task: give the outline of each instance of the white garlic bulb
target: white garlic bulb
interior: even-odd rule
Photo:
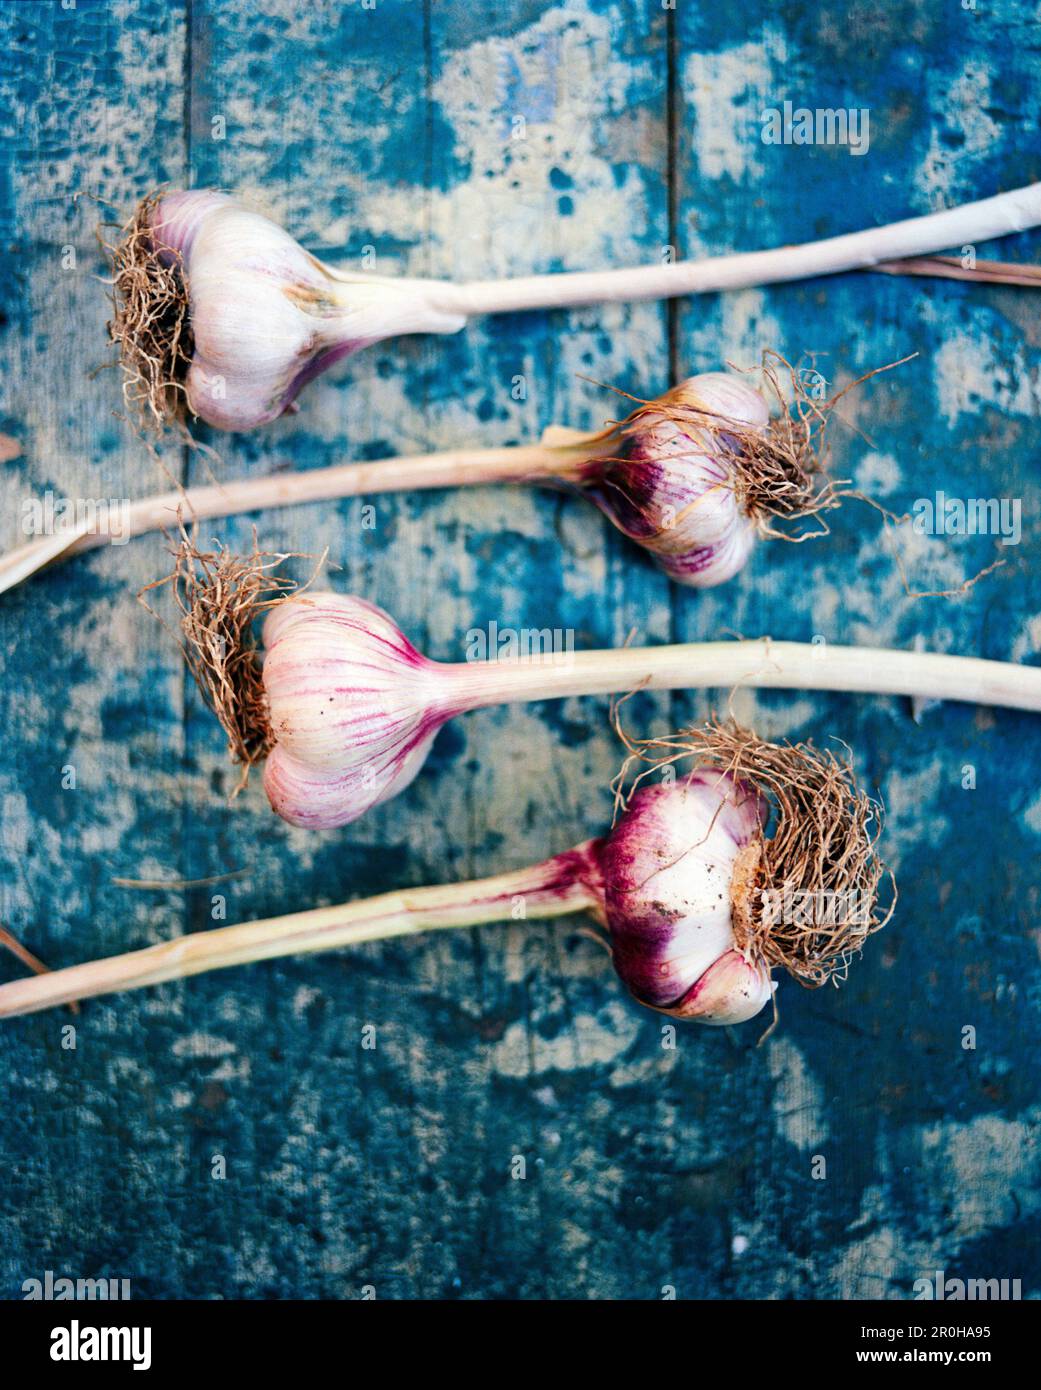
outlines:
[[[189,304],[194,353],[184,385],[190,411],[218,429],[242,431],[270,422],[289,409],[305,384],[347,354],[385,337],[419,332],[455,332],[465,324],[464,316],[437,307],[433,297],[437,287],[422,281],[345,273],[329,267],[305,251],[282,227],[224,195],[206,190],[165,194],[152,217],[155,246],[179,261]]]

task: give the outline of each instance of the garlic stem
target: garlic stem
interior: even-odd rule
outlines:
[[[992,197],[936,213],[817,241],[769,250],[602,272],[559,273],[441,287],[430,291],[432,303],[444,311],[467,315],[614,302],[631,302],[750,287],[873,267],[880,263],[932,254],[954,247],[988,241],[1041,224],[1041,183],[1034,183]]]
[[[123,517],[120,538],[178,526],[178,512],[189,526],[191,521],[353,496],[498,483],[533,483],[568,477],[571,468],[586,455],[571,442],[567,448],[538,445],[450,451],[399,457],[242,479],[216,485],[168,492],[132,502]],[[0,557],[0,593],[15,587],[44,566],[110,543],[109,532],[85,531],[82,526],[30,541]]]
[[[1041,712],[1041,667],[937,653],[836,645],[781,642],[765,639],[683,644],[648,648],[590,651],[456,664],[440,669],[452,673],[464,708],[515,702],[650,689],[754,687],[870,693],[967,702]]]
[[[523,900],[523,919],[543,919],[598,908],[601,902],[593,886],[587,845],[530,867],[475,881],[392,892],[372,898],[184,936],[143,949],[0,985],[0,1017],[13,1017],[104,994],[150,986],[206,972],[286,955],[299,955],[439,929],[459,928],[509,920],[517,900]]]

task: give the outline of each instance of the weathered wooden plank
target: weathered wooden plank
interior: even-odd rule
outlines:
[[[486,13],[486,32],[476,41],[438,6],[432,7],[434,151],[430,272],[454,277],[623,264],[656,257],[667,238],[665,16],[654,4],[626,5],[624,26],[613,9],[541,7],[518,18],[514,6],[499,2]],[[596,945],[555,928],[519,925],[479,933],[472,943],[437,942],[436,980],[494,1039],[463,1054],[468,1084],[439,1062],[417,1074],[445,1154],[431,1172],[439,1205],[451,1213],[444,1250],[428,1249],[419,1287],[446,1287],[463,1251],[468,1269],[461,1287],[538,1295],[570,1284],[572,1271],[556,1267],[574,1224],[578,1164],[587,1148],[587,1115],[567,1101],[603,1054],[611,1055],[641,1027],[619,998],[606,961]],[[430,624],[450,644],[467,628],[562,626],[579,646],[614,644],[635,625],[647,640],[663,640],[671,630],[668,585],[589,509],[568,498],[492,495],[442,501],[437,508],[445,532],[461,514],[469,532],[438,552],[445,585],[457,587],[461,601]],[[620,414],[618,401],[578,375],[641,393],[667,379],[665,313],[657,305],[613,312],[511,316],[479,322],[455,341],[429,344],[431,429],[445,443],[476,431],[485,439],[531,437],[553,419],[588,428]],[[618,759],[602,701],[573,701],[540,709],[511,708],[466,721],[451,785],[431,785],[438,796],[459,796],[457,824],[466,825],[466,872],[505,862],[520,864],[601,830],[609,816],[606,787]],[[579,1201],[587,1210],[611,1195],[598,1180]],[[468,1152],[457,1136],[476,1121],[482,1143]],[[512,1176],[514,1154],[527,1162],[524,1180]],[[513,400],[518,376],[527,399]],[[484,103],[495,93],[492,120]]]
[[[907,1297],[916,1278],[934,1269],[1015,1277],[1037,1289],[1041,1272],[1015,1218],[1035,1219],[1038,1180],[1036,1064],[1038,995],[1031,909],[1036,896],[1036,828],[1028,817],[1037,787],[1036,726],[1010,712],[951,706],[928,711],[917,725],[903,702],[775,695],[738,702],[765,734],[845,738],[889,810],[884,844],[902,883],[898,916],[838,993],[782,990],[782,1031],[730,1077],[731,1101],[743,1119],[720,1145],[727,1164],[746,1168],[739,1230],[746,1244],[726,1287],[745,1296]],[[724,629],[794,639],[926,646],[1036,661],[1041,590],[1027,518],[1037,507],[1038,347],[1027,302],[1013,293],[981,286],[848,276],[701,301],[679,309],[680,351],[693,364],[727,359],[750,367],[767,346],[795,359],[812,352],[833,388],[914,350],[919,358],[846,399],[834,437],[834,470],[898,513],[942,488],[949,497],[1001,496],[1023,503],[1023,545],[994,549],[992,541],[901,535],[896,542],[917,589],[948,588],[1000,554],[1007,567],[958,600],[910,598],[870,510],[851,501],[830,523],[831,537],[801,546],[766,543],[740,580],[702,599],[677,604],[677,632],[692,638]],[[1011,43],[1029,7],[1006,2],[980,14],[944,6],[848,6],[845,16],[767,4],[748,6],[739,42],[721,12],[681,5],[677,17],[680,247],[685,255],[782,244],[966,201],[1038,176],[1038,150],[1024,141],[1024,123],[1038,98],[1038,56]],[[870,144],[863,155],[839,145],[764,144],[763,113],[788,99],[796,107],[869,110]],[[730,1260],[730,1228],[720,1228],[708,1246],[713,1270]],[[1032,258],[1037,238],[1021,237],[984,254]],[[810,1167],[817,1153],[827,1160],[827,1178],[815,1182]],[[690,1084],[710,1084],[709,1050]],[[965,1026],[977,1029],[976,1051],[963,1050]]]
[[[93,371],[106,360],[104,266],[94,237],[100,209],[82,194],[99,195],[125,210],[152,184],[185,176],[182,131],[183,6],[7,5],[0,10],[1,220],[4,249],[1,429],[8,442],[0,475],[4,548],[24,539],[25,503],[48,493],[77,502],[137,497],[154,475],[140,444],[114,415],[120,403],[117,376]],[[135,593],[155,572],[158,546],[107,547],[90,562],[57,571],[6,597],[0,612],[0,718],[0,919],[46,960],[58,963],[146,944],[180,927],[179,902],[119,889],[114,877],[185,874],[178,831],[193,779],[182,763],[182,675],[170,642],[136,602]],[[76,1019],[57,1013],[4,1030],[3,1165],[8,1178],[0,1221],[0,1285],[7,1296],[54,1260],[85,1273],[106,1264],[145,1281],[155,1259],[173,1282],[182,1277],[186,1255],[173,1223],[151,1223],[155,1199],[178,1163],[169,1078],[157,1064],[179,1033],[177,995],[169,993],[130,1011],[99,1009]],[[62,1028],[72,1021],[79,1031],[76,1051],[62,1049]],[[23,969],[7,956],[0,964],[5,979]]]
[[[270,8],[260,17],[209,6],[195,12],[192,113],[195,180],[253,191],[309,246],[348,263],[372,247],[378,271],[452,276],[503,273],[644,259],[665,241],[663,15],[637,6],[642,39],[612,33],[610,17],[493,6],[483,38],[466,34],[438,7],[380,5],[375,12],[318,6],[288,31]],[[343,1083],[329,1123],[365,1181],[342,1211],[324,1267],[300,1276],[318,1292],[371,1280],[388,1293],[510,1291],[514,1279],[537,1292],[539,1206],[563,1201],[559,1187],[541,1192],[541,1165],[560,1160],[537,1135],[548,1098],[528,1077],[593,1058],[618,1027],[634,1028],[594,945],[578,945],[579,978],[552,930],[518,927],[361,952],[349,960],[277,967],[261,978],[217,981],[197,996],[201,1020],[215,1008],[278,1030],[290,1086],[300,1086],[300,1026],[279,1003],[295,987],[325,1016],[346,1054]],[[271,821],[258,788],[233,812],[203,797],[195,809],[195,842],[242,862],[262,835],[269,862],[252,877],[248,913],[532,861],[603,826],[615,750],[599,732],[605,711],[576,702],[565,710],[504,709],[471,717],[442,734],[425,774],[406,795],[322,844]],[[669,598],[664,580],[614,540],[593,511],[549,495],[484,492],[376,501],[376,529],[362,529],[359,503],[302,509],[261,520],[261,544],[329,553],[343,568],[330,582],[382,602],[423,649],[442,659],[462,659],[469,629],[560,624],[582,645],[620,641],[635,622],[650,639],[669,636]],[[311,389],[301,412],[256,441],[220,441],[228,468],[267,467],[288,457],[304,465],[391,451],[532,438],[554,418],[585,427],[616,413],[616,401],[575,378],[578,371],[640,391],[650,362],[655,390],[666,382],[664,312],[654,306],[609,315],[546,315],[475,324],[460,339],[395,343],[364,356]],[[500,1222],[515,1244],[520,1272],[495,1268],[477,1285],[478,1254]],[[192,724],[193,751],[207,775],[230,786],[219,736]],[[429,1203],[392,1221],[387,1214],[417,1181]],[[372,1055],[357,1051],[359,1028],[375,1022],[381,1044]],[[514,1186],[508,1170],[514,1153],[527,1155],[530,1180]],[[228,110],[226,141],[207,141],[212,117]],[[382,1231],[378,1257],[364,1254],[366,1232]],[[577,1022],[585,1041],[553,1042]],[[532,234],[559,221],[559,232],[541,244]],[[295,63],[287,68],[280,43],[292,39]],[[270,116],[255,112],[256,92],[265,91]],[[483,111],[487,92],[495,92],[495,119]],[[252,1039],[237,1029],[237,1046],[247,1054]]]

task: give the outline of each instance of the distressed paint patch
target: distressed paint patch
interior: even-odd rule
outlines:
[[[915,1280],[957,1261],[959,1249],[987,1230],[1011,1220],[1023,1221],[1038,1209],[1038,1110],[1032,1109],[1014,1121],[987,1114],[964,1124],[954,1121],[917,1128],[909,1142],[918,1155],[917,1187],[928,1210],[942,1210],[951,1225],[940,1241],[915,1228],[906,1228],[892,1220],[888,1186],[883,1182],[865,1190],[854,1228],[866,1225],[869,1233],[850,1242],[830,1269],[820,1295],[848,1298],[908,1298]],[[969,1278],[1010,1278],[1008,1270],[972,1269],[965,1271]],[[884,1173],[893,1159],[883,1155],[879,1163]],[[1034,1291],[1024,1288],[1024,1298]]]
[[[687,54],[682,65],[682,89],[694,117],[692,144],[701,179],[727,179],[740,186],[762,175],[767,149],[761,140],[763,106],[778,105],[790,92],[778,88],[779,75],[783,75],[787,52],[786,39],[778,27],[764,26],[759,37],[712,52]]]
[[[204,1033],[191,1033],[175,1040],[172,1049],[173,1055],[182,1058],[211,1059],[227,1056],[235,1052],[237,1046],[231,1040]]]
[[[1011,648],[1011,660],[1022,661],[1037,655],[1041,650],[1041,612],[1023,621],[1020,631]]]
[[[891,770],[884,783],[884,802],[887,811],[886,830],[886,854],[894,868],[898,868],[906,855],[911,854],[921,845],[939,846],[952,831],[952,817],[940,807],[950,807],[958,786],[957,775],[960,770],[960,761],[940,754],[917,766]]]
[[[650,62],[622,61],[613,49],[612,35],[620,18],[580,5],[548,9],[534,24],[505,39],[480,40],[446,56],[432,91],[457,139],[456,155],[470,170],[469,178],[444,191],[434,189],[428,200],[429,235],[453,257],[447,271],[475,275],[475,253],[485,277],[517,272],[518,247],[540,248],[533,270],[562,265],[577,269],[624,262],[646,234],[644,189],[638,171],[614,162],[611,147],[600,140],[598,126],[650,81]],[[584,196],[573,200],[562,217],[555,182],[563,187],[581,187]],[[498,120],[491,120],[472,99],[475,92],[494,93]],[[380,210],[387,224],[399,213],[402,194],[380,197]],[[512,234],[509,240],[497,234],[506,209]]]
[[[1041,791],[1037,796],[1030,802],[1023,814],[1023,819],[1029,830],[1036,834],[1041,834]]]
[[[975,413],[988,403],[1006,415],[1036,416],[1041,402],[1041,388],[1037,366],[1032,364],[1023,347],[1018,344],[1009,350],[984,337],[953,329],[937,349],[933,364],[937,407],[947,426],[955,426],[962,415]]]
[[[554,1038],[531,1037],[523,1024],[511,1024],[493,1052],[492,1064],[498,1075],[519,1078],[559,1071],[565,1072],[610,1064],[625,1054],[636,1039],[641,1025],[634,1011],[617,1002],[605,1004],[596,1014],[578,1013],[573,1016],[569,1028]]]
[[[997,1114],[982,1114],[966,1122],[949,1121],[921,1128],[918,1137],[922,1159],[929,1173],[945,1193],[956,1232],[963,1239],[981,1229],[1026,1217],[1041,1208],[1041,1110],[1034,1107],[1011,1119]]]
[[[869,450],[859,460],[856,467],[856,487],[872,498],[891,496],[902,485],[903,471],[900,463],[894,456]]]
[[[960,201],[965,183],[979,165],[984,167],[1001,135],[1000,125],[991,113],[996,104],[991,85],[991,74],[978,61],[970,59],[954,74],[941,68],[930,73],[929,84],[932,110],[936,113],[928,150],[923,159],[914,185],[926,192],[929,208],[939,210]]]
[[[824,1093],[812,1070],[807,1058],[790,1038],[772,1037],[769,1043],[768,1063],[770,1074],[775,1084],[772,1108],[773,1119],[778,1131],[788,1143],[803,1152],[825,1143],[830,1138],[830,1128],[826,1112]]]

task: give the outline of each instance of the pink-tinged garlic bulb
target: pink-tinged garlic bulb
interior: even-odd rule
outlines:
[[[735,899],[751,891],[746,866],[759,859],[763,829],[769,813],[767,802],[752,786],[714,769],[701,769],[675,783],[641,787],[600,847],[598,857],[603,879],[605,916],[615,968],[635,998],[659,1011],[709,1024],[738,1023],[757,1014],[772,996],[769,970],[762,960],[737,950],[733,920]]]
[[[753,387],[748,377],[711,371],[689,378],[661,396],[641,403],[628,417],[600,435],[559,448],[572,450],[571,476],[621,531],[644,547],[672,579],[693,587],[711,587],[730,579],[745,565],[757,537],[797,540],[828,533],[823,514],[840,506],[843,494],[828,477],[826,428],[833,401],[811,399],[805,375],[775,352],[766,351],[759,374],[761,389]],[[811,376],[815,391],[822,379]]]
[[[332,364],[364,346],[390,336],[424,332],[455,332],[465,324],[465,316],[436,307],[426,282],[339,271],[311,256],[280,226],[222,193],[190,190],[147,199],[139,208],[125,242],[115,252],[116,313],[109,330],[120,348],[125,372],[124,393],[131,408],[149,413],[160,424],[187,411],[220,430],[243,431],[267,424],[291,408],[302,387]]]
[[[384,611],[360,598],[317,592],[277,606],[265,620],[263,677],[274,744],[265,762],[264,785],[274,811],[292,824],[321,829],[345,824],[407,787],[420,769],[441,723],[467,706],[453,702],[450,669],[421,656]]]
[[[759,530],[757,507],[751,491],[756,476],[748,461],[770,446],[770,409],[764,397],[742,378],[712,371],[689,378],[662,397],[643,405],[609,435],[610,453],[585,463],[579,475],[580,486],[622,532],[646,549],[672,579],[693,587],[711,587],[730,579],[745,565]]]
[[[890,875],[875,850],[882,823],[882,808],[859,788],[851,762],[808,744],[775,744],[734,722],[713,720],[667,737],[626,742],[630,755],[618,778],[619,795],[634,766],[641,767],[611,833],[594,846],[603,890],[603,910],[615,967],[636,999],[667,1014],[710,1024],[737,1023],[755,1015],[772,998],[771,969],[782,966],[809,988],[842,979],[869,934],[886,924],[895,908],[895,884],[887,911],[879,910],[879,888]],[[667,778],[648,784],[651,774]]]

